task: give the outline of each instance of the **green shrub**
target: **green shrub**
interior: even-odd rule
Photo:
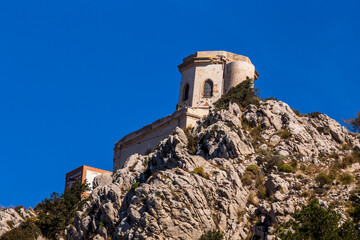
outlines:
[[[357,112],[357,117],[353,119],[348,119],[343,121],[348,125],[349,128],[355,132],[360,132],[360,112]]]
[[[62,232],[72,221],[75,215],[76,211],[80,210],[86,201],[87,200],[80,195],[84,192],[90,188],[86,182],[82,184],[78,182],[74,182],[70,189],[66,190],[63,194],[59,195],[58,193],[53,192],[48,200],[47,198],[40,203],[36,205],[35,209],[38,214],[38,219],[36,222],[36,224],[40,229],[43,235],[48,238],[54,238],[56,234]]]
[[[352,184],[350,183],[354,182],[354,176],[348,172],[347,172],[340,174],[339,179],[339,181],[343,184]]]
[[[342,145],[342,150],[351,150],[352,148],[351,144],[345,143]]]
[[[100,229],[104,228],[104,223],[100,221],[98,225],[98,226]]]
[[[199,240],[221,240],[223,239],[223,235],[221,231],[219,230],[211,230],[207,232],[202,235]]]
[[[137,182],[131,185],[133,186],[131,187],[134,191],[138,186],[139,188],[140,183],[141,182]]]
[[[283,240],[300,240],[304,239],[315,240],[333,240],[342,239],[353,240],[358,239],[358,232],[356,229],[354,224],[349,221],[345,222],[340,228],[339,225],[340,215],[334,211],[334,206],[330,205],[328,209],[326,209],[323,207],[319,206],[319,202],[317,199],[313,199],[307,206],[303,206],[300,212],[296,211],[294,214],[294,220],[291,220],[283,225],[287,229],[291,228],[294,231],[282,231],[280,234],[280,238]]]
[[[10,229],[14,228],[14,222],[11,220],[7,220],[9,221],[6,221],[7,226],[8,225]]]
[[[336,152],[332,152],[329,156],[329,158],[332,158],[336,160],[339,160],[339,156]]]
[[[19,213],[20,211],[20,209],[25,208],[21,205],[17,206],[14,208],[15,211]]]
[[[209,175],[206,173],[205,172],[203,167],[198,167],[194,169],[193,172],[194,174],[198,174],[200,176],[204,178],[209,179]]]
[[[296,115],[300,117],[303,116],[300,112],[301,111],[296,110],[292,108],[291,107],[292,110]]]
[[[358,224],[359,223],[360,223],[360,190],[357,194],[355,193],[351,194],[350,198],[349,198],[351,206],[349,210],[348,211],[349,215],[353,218],[354,222]]]
[[[241,180],[244,185],[251,185],[253,181],[252,180],[253,173],[251,172],[245,172],[241,179]]]
[[[264,140],[261,135],[262,128],[260,123],[259,125],[258,125],[250,130],[251,141],[253,144],[257,144],[257,142],[263,143],[264,141]]]
[[[246,171],[247,171],[251,172],[255,174],[259,171],[259,167],[257,165],[251,164],[252,165],[247,166]]]
[[[194,136],[190,133],[190,128],[186,128],[185,130],[184,128],[184,132],[187,137],[188,141],[187,148],[189,152],[191,155],[195,155],[197,151],[197,148],[198,142]]]
[[[264,161],[266,164],[264,168],[266,174],[270,173],[270,172],[275,169],[275,165],[278,168],[282,165],[284,164],[284,160],[283,162],[284,157],[280,155],[275,155],[264,159]]]
[[[323,173],[319,173],[316,177],[315,180],[318,184],[319,182],[320,187],[322,187],[327,184],[331,184],[333,180],[334,179],[332,179],[327,175]]]
[[[274,133],[284,139],[289,139],[291,136],[291,134],[289,130],[287,129],[281,129],[276,132]]]
[[[222,96],[219,100],[214,103],[215,108],[219,110],[222,109],[227,109],[229,105],[230,102],[235,103],[237,103],[240,107],[244,109],[246,108],[251,104],[258,106],[260,105],[260,98],[258,95],[258,90],[253,88],[253,82],[255,82],[251,79],[247,79],[236,86],[231,88],[227,93]]]
[[[343,159],[341,163],[341,168],[345,169],[348,166],[354,163],[359,162],[360,162],[360,151],[358,151],[354,150],[351,154],[346,155]]]
[[[352,222],[349,220],[348,220],[344,222],[339,229],[338,236],[339,234],[340,239],[345,240],[358,240],[359,238],[359,232],[356,228],[356,225]]]
[[[279,168],[280,171],[285,172],[289,172],[287,173],[293,172],[293,167],[287,164],[282,164]]]
[[[318,118],[319,117],[321,113],[319,112],[313,112],[305,114],[305,116],[312,118]]]
[[[316,128],[318,132],[323,134],[326,135],[330,135],[330,128],[326,126],[322,127],[318,127]]]
[[[268,196],[267,191],[265,185],[261,185],[257,187],[257,195],[259,199],[266,199]]]
[[[1,234],[0,240],[15,240],[13,239],[20,240],[35,240],[40,234],[40,230],[35,224],[32,220],[28,219],[19,225],[18,227],[11,230],[2,235]]]

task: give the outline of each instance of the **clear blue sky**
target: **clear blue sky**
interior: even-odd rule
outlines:
[[[235,1],[176,1],[15,1],[0,2],[0,159],[0,206],[33,206],[53,192],[63,192],[65,173],[82,165],[87,165],[112,171],[113,144],[126,134],[173,112],[177,102],[180,78],[177,66],[183,58],[199,50],[224,50],[249,56],[261,75],[255,85],[260,88],[262,97],[274,96],[302,112],[320,111],[339,121],[343,118],[355,117],[355,113],[359,110],[360,68],[360,4],[359,0],[343,1]]]

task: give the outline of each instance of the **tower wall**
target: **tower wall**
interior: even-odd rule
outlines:
[[[256,78],[255,68],[254,65],[248,62],[242,61],[233,61],[235,62],[230,62],[226,64],[225,70],[224,87],[224,93],[226,93],[231,87],[235,87],[243,81],[247,79],[247,78],[254,79]]]

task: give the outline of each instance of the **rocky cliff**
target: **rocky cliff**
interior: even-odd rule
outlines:
[[[178,128],[151,153],[144,156],[134,154],[128,159],[123,169],[118,170],[113,176],[103,174],[94,180],[94,192],[82,211],[78,211],[72,226],[68,231],[68,239],[199,239],[204,232],[213,229],[221,229],[225,239],[243,239],[251,235],[273,240],[276,226],[289,220],[293,213],[312,198],[317,197],[323,207],[336,202],[336,211],[341,214],[343,222],[347,218],[344,201],[348,199],[351,192],[357,189],[356,180],[359,176],[360,166],[356,155],[360,149],[360,136],[350,132],[334,120],[323,114],[298,115],[284,102],[271,100],[260,103],[259,107],[252,105],[244,112],[235,104],[231,104],[227,110],[213,111],[194,128],[183,130]],[[329,181],[322,181],[320,176],[326,176]]]
[[[16,207],[15,209],[13,208],[0,209],[0,236],[14,228],[18,227],[19,225],[27,219],[36,216],[32,209],[28,210],[22,207]]]

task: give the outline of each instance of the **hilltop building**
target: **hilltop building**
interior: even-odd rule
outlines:
[[[90,194],[93,189],[93,188],[92,184],[95,177],[101,174],[103,174],[107,173],[112,174],[112,172],[100,169],[87,166],[84,165],[71,171],[66,174],[65,185],[65,190],[69,189],[71,187],[72,183],[77,182],[84,183],[86,180],[88,184],[89,182],[90,190],[88,191],[83,193],[83,195],[85,195]]]
[[[217,100],[231,88],[237,85],[248,78],[256,80],[259,75],[248,57],[224,51],[199,51],[183,59],[183,61],[178,67],[181,74],[181,80],[178,104],[174,113],[158,120],[138,130],[127,135],[115,144],[113,163],[113,172],[122,168],[127,158],[135,153],[142,154],[152,150],[177,127],[182,128],[192,126],[200,119],[208,114],[210,109]]]

